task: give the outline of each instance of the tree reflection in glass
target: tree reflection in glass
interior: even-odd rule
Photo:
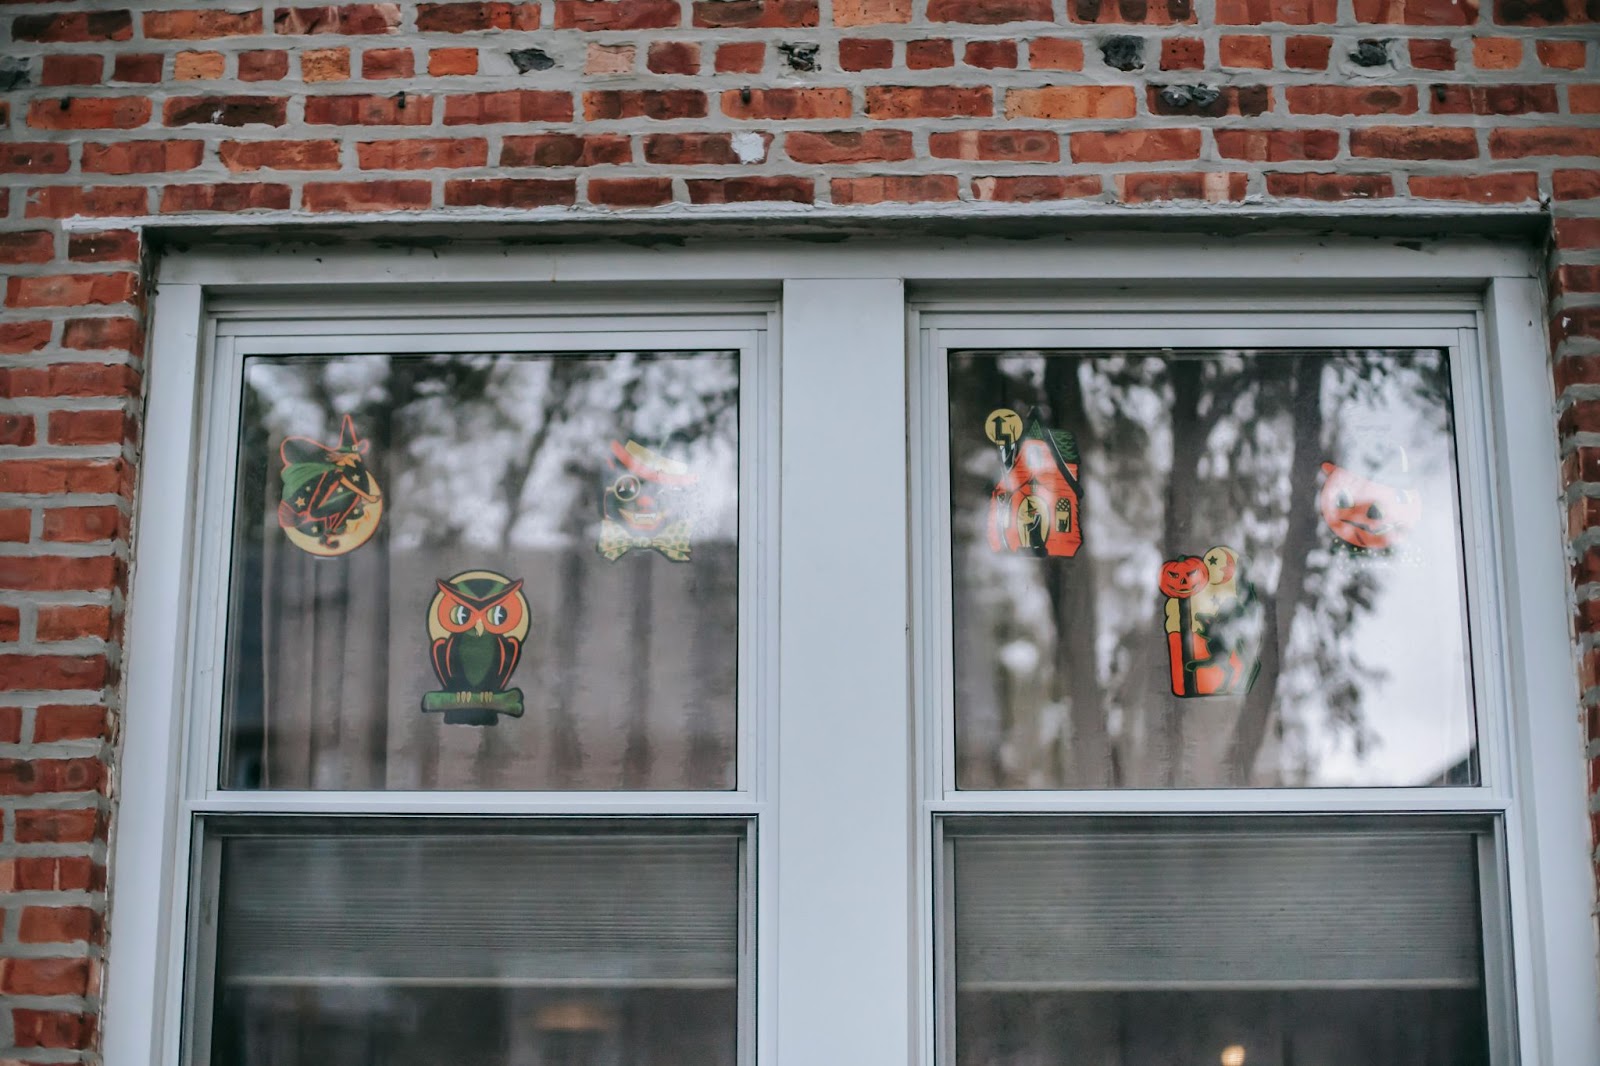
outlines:
[[[738,353],[723,351],[250,358],[246,364],[230,597],[223,786],[286,789],[727,789],[735,786],[737,631]],[[306,549],[352,506],[370,522],[373,504],[324,471],[341,467],[339,455],[312,446],[340,442],[346,414],[362,442],[362,461],[382,490],[382,518],[359,546],[331,555]],[[636,495],[622,510],[614,495],[624,480]],[[644,512],[670,495],[678,513]],[[437,655],[435,643],[463,636]]]
[[[953,352],[949,369],[957,784],[966,789],[1276,786],[1411,786],[1476,783],[1477,773],[1448,361],[1436,350],[1252,352]]]

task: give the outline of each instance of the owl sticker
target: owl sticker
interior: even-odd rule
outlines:
[[[630,439],[626,444],[612,440],[600,499],[602,519],[597,551],[612,563],[631,551],[654,551],[673,562],[689,562],[691,521],[684,512],[686,490],[699,480],[684,463],[665,457]]]
[[[522,690],[506,688],[518,663],[530,623],[530,607],[522,591],[523,582],[492,571],[474,569],[437,582],[437,591],[427,610],[433,668],[444,690],[423,695],[422,711],[443,713],[446,724],[495,725],[500,714],[518,718],[523,714]]]
[[[1182,698],[1247,693],[1259,671],[1259,652],[1263,611],[1252,586],[1242,573],[1238,552],[1221,545],[1208,549],[1204,556],[1180,558],[1163,563],[1158,585],[1166,599],[1164,610],[1172,693]]]
[[[384,507],[382,490],[365,461],[370,442],[358,436],[350,415],[343,416],[339,441],[331,446],[303,436],[290,436],[281,443],[281,497],[276,516],[288,539],[306,552],[323,558],[344,555],[366,543],[377,529]]]

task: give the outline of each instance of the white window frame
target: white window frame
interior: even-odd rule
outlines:
[[[1500,550],[1506,706],[1517,708],[1497,757],[1511,789],[1517,842],[1509,886],[1521,1066],[1600,1062],[1600,1013],[1581,730],[1574,673],[1540,261],[1530,249],[1484,241],[1039,239],[1032,241],[944,240],[652,244],[594,243],[414,251],[349,248],[181,251],[161,260],[153,322],[143,471],[182,469],[201,453],[199,381],[221,315],[276,309],[282,319],[393,314],[396,307],[459,317],[570,315],[765,316],[769,358],[783,352],[770,409],[779,481],[752,490],[773,503],[773,523],[758,533],[775,619],[762,638],[773,716],[758,742],[770,763],[748,805],[760,811],[754,1066],[936,1064],[932,816],[945,798],[930,751],[940,724],[930,717],[926,554],[928,484],[882,476],[924,446],[929,408],[919,372],[923,327],[957,315],[1107,313],[1326,315],[1416,329],[1417,316],[1470,315],[1485,369],[1484,400],[1499,444],[1486,461]],[[107,1066],[175,1066],[183,933],[179,902],[188,873],[183,708],[188,691],[195,502],[136,510],[122,750],[111,872],[111,931],[103,1041]],[[569,813],[574,796],[543,796],[537,804],[490,794],[465,796],[457,809]],[[1394,790],[1384,790],[1366,809],[1394,810]],[[856,476],[867,455],[873,476]]]

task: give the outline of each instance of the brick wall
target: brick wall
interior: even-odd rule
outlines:
[[[1116,206],[1143,213],[1165,203],[1321,208],[1334,201],[1391,210],[1544,203],[1553,217],[1552,322],[1582,632],[1600,627],[1600,264],[1600,0],[1186,0],[547,0],[294,7],[176,0],[0,0],[0,271],[6,280],[0,324],[0,766],[0,996],[0,1060],[68,1062],[94,1060],[112,752],[143,349],[140,217],[334,218],[346,213],[519,209],[561,214],[780,209],[838,215],[905,203]],[[1594,780],[1600,782],[1600,645],[1583,644],[1582,673],[1589,701]]]

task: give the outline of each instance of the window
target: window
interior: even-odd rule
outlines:
[[[1530,259],[1490,244],[1357,242],[1229,243],[892,242],[850,241],[378,251],[176,252],[161,264],[137,524],[104,1038],[107,1066],[344,1062],[512,1064],[1041,1066],[1079,1057],[1118,1066],[1189,1060],[1239,1066],[1370,1062],[1561,1066],[1600,1054],[1580,738],[1571,691],[1549,402]]]

